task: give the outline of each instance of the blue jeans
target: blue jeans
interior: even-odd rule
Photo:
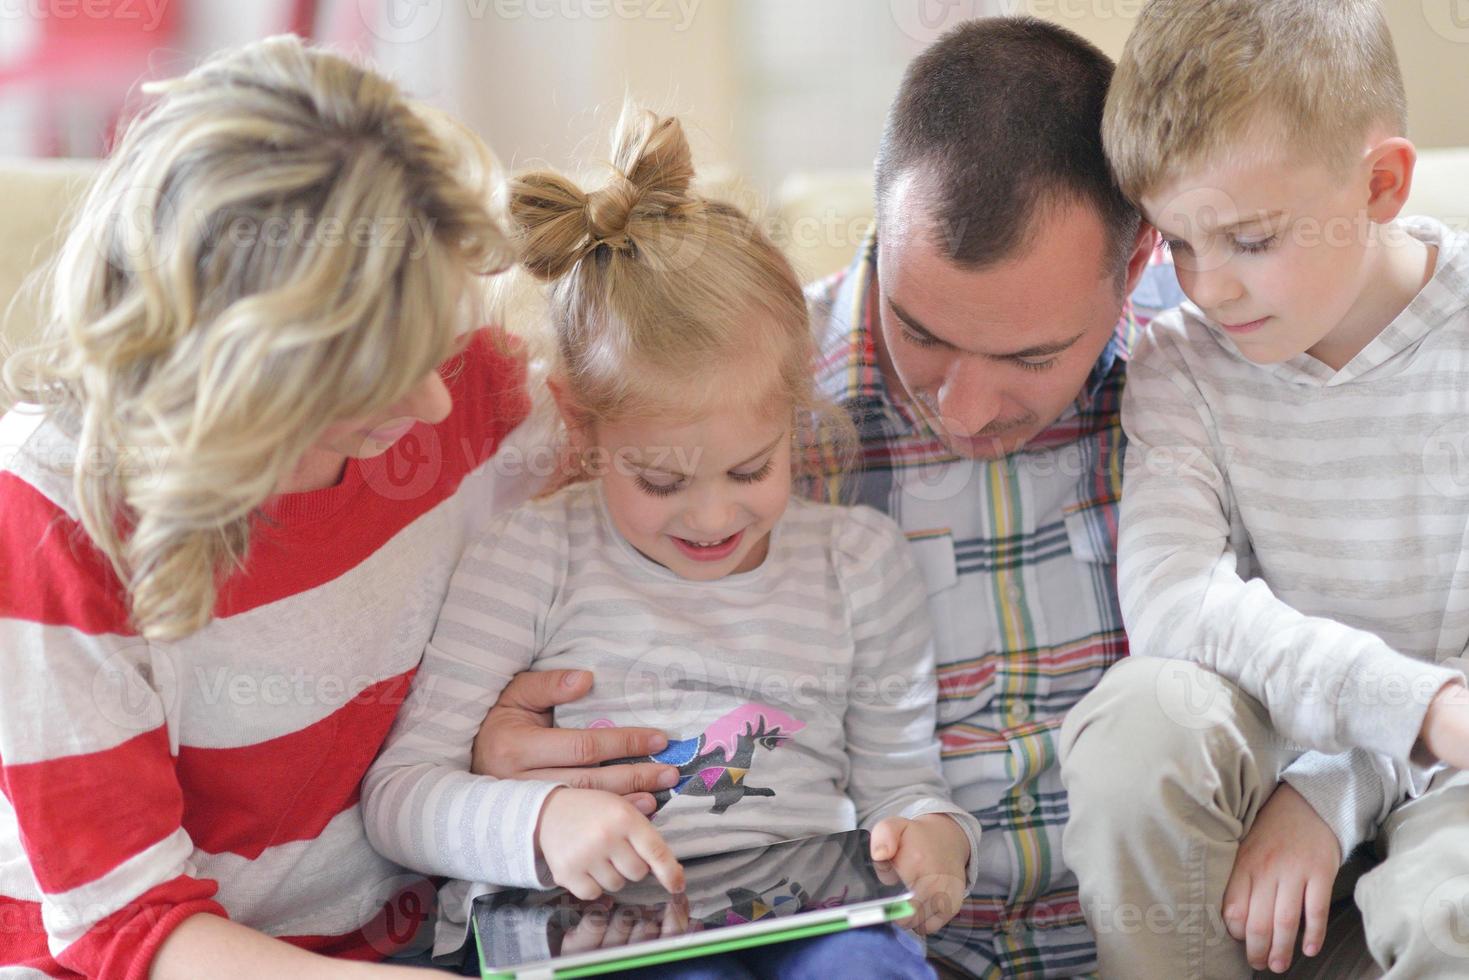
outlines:
[[[737,951],[706,958],[685,960],[624,972],[620,976],[645,980],[825,980],[832,977],[861,977],[876,980],[932,980],[936,975],[925,959],[922,941],[893,925],[880,925]]]
[[[420,953],[403,953],[385,960],[385,964],[389,965],[436,969],[462,976],[462,970],[453,966],[441,966],[432,962],[431,951],[425,951]]]

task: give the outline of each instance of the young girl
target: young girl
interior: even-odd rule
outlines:
[[[670,890],[683,886],[677,856],[711,853],[858,827],[873,828],[873,857],[891,860],[921,899],[915,926],[932,931],[952,916],[969,881],[979,825],[946,797],[934,733],[935,685],[923,586],[899,528],[874,510],[829,507],[791,499],[792,448],[801,420],[821,415],[811,383],[812,347],[803,295],[787,262],[762,232],[735,208],[694,195],[689,147],[677,121],[627,109],[614,136],[614,177],[591,195],[555,174],[535,173],[512,182],[509,209],[521,232],[525,266],[549,285],[557,354],[552,386],[585,479],[503,517],[461,563],[402,716],[363,786],[370,837],[387,855],[430,874],[528,887],[562,886],[587,899],[653,874]],[[590,669],[596,678],[592,694],[558,711],[558,726],[651,725],[669,732],[670,747],[659,759],[683,763],[685,776],[660,794],[652,823],[618,795],[545,783],[498,781],[466,772],[476,728],[511,676],[530,667]],[[928,974],[919,949],[904,933],[890,929],[879,953],[871,933],[823,941],[821,957],[798,961],[829,975],[873,974],[876,961],[900,976]],[[810,947],[761,953],[761,972],[782,972],[773,959],[811,955]]]
[[[486,461],[527,411],[521,365],[476,334],[466,343],[474,278],[508,264],[512,249],[489,213],[484,147],[371,72],[285,37],[224,53],[166,85],[101,167],[52,274],[45,343],[5,362],[6,390],[34,406],[0,419],[0,912],[0,974],[61,977],[368,977],[407,973],[374,963],[410,944],[433,890],[373,850],[363,833],[359,783],[397,711],[463,549],[507,490]]]

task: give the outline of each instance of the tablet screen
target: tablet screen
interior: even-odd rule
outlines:
[[[678,896],[664,891],[652,877],[594,901],[580,900],[561,889],[539,892],[512,889],[475,900],[474,922],[488,968],[504,971],[562,956],[621,948],[629,956],[637,944],[789,917],[803,912],[848,907],[877,900],[897,900],[908,892],[889,864],[870,860],[868,832],[854,831],[685,860],[686,891]]]

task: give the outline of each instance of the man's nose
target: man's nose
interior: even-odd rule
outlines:
[[[993,382],[991,367],[975,357],[958,358],[946,374],[938,393],[937,404],[940,421],[950,435],[968,437],[980,431],[999,416],[1002,397],[999,387]]]

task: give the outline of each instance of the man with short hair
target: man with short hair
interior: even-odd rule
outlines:
[[[1068,810],[1056,763],[1055,737],[1065,713],[1125,651],[1114,566],[1123,441],[1118,418],[1129,341],[1150,312],[1178,301],[1171,267],[1154,261],[1155,234],[1115,190],[1101,149],[1100,122],[1112,65],[1103,53],[1067,30],[1030,18],[987,18],[962,24],[937,41],[910,65],[887,121],[876,169],[877,223],[850,269],[810,288],[822,390],[851,414],[860,436],[858,468],[810,480],[804,490],[818,499],[869,504],[891,515],[907,531],[928,589],[939,668],[939,713],[945,771],[956,799],[982,822],[979,883],[949,927],[930,940],[931,955],[955,970],[975,976],[1069,977],[1095,970],[1095,948],[1059,845]],[[474,768],[504,778],[554,778],[630,794],[635,801],[669,775],[654,765],[593,768],[599,761],[657,751],[662,734],[643,730],[548,732],[549,707],[584,695],[591,678],[550,672],[516,678],[487,720]]]
[[[818,380],[823,393],[848,410],[859,428],[860,468],[813,484],[811,496],[883,509],[905,529],[925,579],[934,623],[944,772],[958,801],[983,824],[978,883],[949,927],[930,939],[930,954],[973,976],[1072,976],[1095,969],[1095,948],[1059,845],[1068,809],[1056,762],[1056,737],[1064,715],[1128,649],[1117,600],[1114,562],[1123,441],[1118,419],[1129,343],[1148,314],[1177,300],[1171,266],[1153,263],[1156,236],[1115,188],[1101,148],[1100,120],[1113,65],[1101,52],[1066,30],[1034,19],[994,18],[967,22],[941,38],[910,65],[887,121],[876,164],[876,226],[851,268],[809,289],[820,348]]]

